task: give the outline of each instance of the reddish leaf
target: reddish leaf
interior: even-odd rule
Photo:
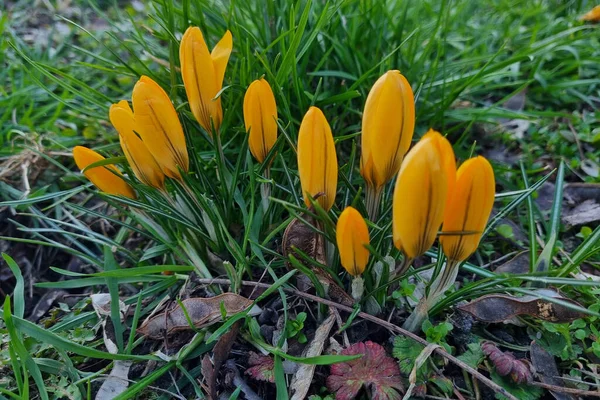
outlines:
[[[490,342],[484,342],[481,347],[483,351],[493,363],[497,373],[501,376],[506,376],[510,374],[510,376],[514,382],[520,384],[528,382],[532,380],[532,376],[530,370],[528,362],[525,360],[517,360],[511,352],[503,352]]]
[[[327,379],[327,388],[336,394],[336,400],[354,400],[363,385],[370,391],[372,400],[398,400],[402,398],[401,393],[404,389],[400,377],[400,371],[398,365],[391,357],[387,356],[384,349],[381,345],[368,341],[355,344],[342,351],[341,355],[350,355],[363,354],[363,357],[347,362],[331,365],[331,374]]]
[[[250,351],[248,362],[251,367],[246,370],[245,373],[255,380],[264,381],[274,383],[274,363],[273,359],[269,356],[258,354]]]

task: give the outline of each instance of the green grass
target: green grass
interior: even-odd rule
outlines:
[[[23,346],[9,344],[0,355],[0,369],[10,364],[15,372],[0,384],[22,396],[70,391],[88,399],[96,374],[109,373],[114,360],[157,360],[129,327],[139,325],[162,299],[177,295],[192,268],[206,277],[226,274],[234,282],[257,279],[265,272],[285,304],[290,275],[279,251],[282,233],[292,218],[307,212],[300,199],[295,150],[300,120],[311,104],[322,108],[331,125],[341,165],[337,202],[332,214],[314,211],[323,223],[317,228],[334,243],[334,220],[345,205],[354,204],[364,213],[357,147],[363,103],[372,84],[386,70],[399,69],[414,87],[417,113],[416,139],[432,127],[448,135],[460,160],[501,145],[519,155],[521,164],[494,163],[497,181],[503,193],[495,202],[501,216],[492,220],[480,250],[462,269],[478,277],[437,304],[431,315],[444,320],[457,302],[496,292],[527,294],[537,285],[557,286],[589,310],[584,323],[594,327],[599,310],[596,283],[573,279],[568,275],[589,259],[597,267],[600,233],[597,227],[566,257],[561,238],[573,235],[560,229],[561,196],[557,196],[550,215],[545,215],[531,198],[545,180],[556,181],[559,195],[564,181],[600,182],[592,167],[599,160],[600,42],[596,26],[583,24],[576,18],[594,5],[585,1],[521,1],[517,0],[386,2],[371,0],[243,2],[153,1],[141,12],[110,3],[75,2],[83,16],[73,16],[66,10],[48,11],[50,44],[27,40],[29,8],[21,2],[0,17],[0,59],[6,67],[0,73],[0,152],[3,161],[29,148],[52,167],[27,192],[20,186],[0,182],[0,206],[13,207],[22,218],[14,221],[21,235],[10,239],[41,248],[47,264],[58,251],[79,257],[90,266],[85,274],[54,282],[41,282],[35,287],[100,291],[107,287],[113,301],[119,297],[136,312],[121,322],[117,305],[102,319],[91,312],[87,298],[49,317],[46,330],[23,319],[22,278],[5,308],[0,334],[11,339],[28,337]],[[67,155],[73,145],[86,143],[110,156],[121,156],[117,135],[108,122],[108,106],[121,99],[130,99],[132,85],[141,74],[151,76],[170,93],[188,136],[194,175],[186,178],[186,185],[171,185],[185,211],[170,212],[171,203],[135,182],[140,199],[124,201],[101,195],[100,199],[116,208],[97,207],[97,199],[80,186],[85,183]],[[188,24],[201,27],[211,49],[227,28],[233,32],[234,46],[222,92],[224,119],[221,140],[226,163],[215,157],[215,147],[190,114],[179,72],[178,40]],[[242,97],[249,83],[263,75],[271,83],[278,103],[280,136],[272,156],[273,201],[265,214],[258,189],[265,171],[248,154],[242,114]],[[196,340],[122,394],[159,397],[148,387],[154,384],[172,392],[198,393],[199,357],[211,350],[211,344],[237,320],[246,320],[244,340],[275,354],[277,363],[288,356],[279,346],[263,343],[254,320],[240,314]],[[568,370],[578,357],[586,368],[600,352],[589,340],[595,332],[576,333],[577,326],[566,324],[554,327],[529,319],[529,330],[547,341],[565,340],[564,347],[551,349]],[[483,267],[502,254],[515,251],[515,245],[503,243],[496,229],[503,216],[509,218],[529,236],[532,275],[497,275]],[[382,215],[371,227],[373,255],[369,270],[385,256],[399,257],[390,240],[392,185],[387,185]],[[102,320],[110,320],[119,354],[107,353],[98,327]],[[394,301],[384,295],[387,287],[367,278],[367,293],[374,293],[383,307]],[[521,138],[499,124],[508,118],[531,122]],[[526,89],[523,109],[505,108],[505,102]],[[327,267],[343,283],[338,257],[330,257]],[[109,236],[93,225],[102,218],[112,227]],[[71,275],[63,265],[52,264],[54,277]],[[319,286],[316,276],[301,263],[290,260]],[[279,379],[272,393],[284,394],[286,385]],[[81,369],[86,361],[101,361],[92,371]],[[177,387],[163,376],[177,374]],[[56,366],[56,360],[68,364],[67,373]],[[57,39],[56,30],[68,33]]]

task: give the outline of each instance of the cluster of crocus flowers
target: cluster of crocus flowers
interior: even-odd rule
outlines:
[[[394,245],[404,253],[404,262],[395,274],[402,275],[409,266],[411,260],[424,254],[433,244],[442,226],[440,242],[447,260],[444,268],[431,284],[428,295],[424,297],[402,327],[413,332],[419,329],[429,310],[455,281],[459,264],[473,254],[478,246],[492,209],[495,196],[495,182],[492,167],[486,159],[480,156],[467,160],[456,170],[455,157],[450,143],[437,132],[430,130],[408,153],[398,175],[393,200],[393,235]]]
[[[122,149],[135,176],[143,184],[164,190],[165,177],[182,180],[182,173],[187,173],[189,169],[189,159],[184,131],[176,111],[167,93],[158,83],[146,76],[142,76],[134,87],[132,94],[133,111],[126,100],[111,105],[109,115],[111,122],[118,132]],[[209,133],[218,132],[222,121],[222,112],[221,101],[218,95],[222,88],[225,71],[232,48],[232,36],[228,30],[210,54],[200,30],[196,27],[189,27],[181,40],[180,53],[182,76],[191,111],[202,127]],[[100,170],[96,168],[91,169],[85,174],[100,190],[110,194],[134,197],[133,191],[113,165]],[[73,153],[78,166],[82,169],[104,157],[88,149],[84,151],[76,148]]]
[[[227,31],[210,53],[201,31],[198,27],[188,27],[181,40],[180,49],[181,74],[192,113],[204,130],[210,135],[214,132],[218,133],[223,119],[223,115],[220,96],[217,97],[222,88],[226,67],[232,50],[233,44],[231,32]]]
[[[398,175],[393,200],[393,235],[394,245],[403,252],[408,261],[422,255],[433,245],[441,226],[443,226],[440,240],[446,257],[452,262],[465,261],[476,249],[492,209],[495,193],[495,183],[492,167],[486,159],[480,156],[465,161],[457,171],[454,153],[450,144],[440,133],[430,130],[409,152]]]
[[[334,142],[330,126],[323,112],[318,107],[310,107],[303,119],[299,128],[297,155],[298,161],[298,170],[305,203],[308,207],[312,207],[311,198],[316,200],[325,211],[329,211],[334,203],[337,189],[338,171],[338,165]]]
[[[405,254],[405,261],[396,273],[403,275],[411,260],[423,254],[433,245],[444,218],[444,212],[448,197],[453,188],[456,174],[456,167],[454,154],[451,144],[438,132],[430,130],[411,150],[406,157],[397,178],[393,199],[393,237],[394,245]]]
[[[134,87],[132,95],[133,111],[127,101],[123,100],[110,106],[109,117],[111,122],[119,134],[121,148],[134,174],[141,183],[161,190],[164,189],[165,176],[181,180],[181,172],[188,172],[189,162],[184,133],[176,111],[167,94],[157,83],[147,76],[142,76]],[[95,168],[84,175],[103,192],[116,195],[124,195],[121,185],[117,185],[114,178],[101,171],[93,172]],[[85,154],[76,147],[73,152],[76,163],[81,170],[90,164],[81,160],[89,160],[93,159],[89,152],[95,153],[96,161],[104,157],[88,149]],[[127,197],[134,197],[132,188],[127,185],[132,195]],[[114,172],[118,170],[112,164],[110,168]],[[82,159],[83,154],[87,157]],[[123,178],[118,179],[124,182]]]
[[[410,146],[414,132],[415,120],[415,111],[413,90],[407,80],[398,70],[390,70],[380,77],[373,86],[367,98],[364,110],[362,122],[361,151],[360,171],[366,183],[366,201],[370,220],[377,219],[381,192],[384,186],[388,182],[398,173],[404,157]]]
[[[348,273],[354,277],[352,285],[352,294],[355,299],[360,299],[364,287],[362,278],[360,277],[367,265],[370,254],[366,246],[370,244],[370,240],[368,228],[364,219],[358,211],[352,207],[346,207],[339,217],[336,228],[336,240],[342,265]]]

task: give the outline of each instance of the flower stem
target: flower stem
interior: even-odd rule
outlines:
[[[429,294],[423,297],[403,325],[402,328],[414,333],[418,331],[426,318],[427,320],[429,310],[442,298],[444,294],[455,282],[458,271],[459,262],[449,260],[443,270],[430,285]]]
[[[404,257],[401,263],[397,269],[393,272],[393,276],[390,278],[393,279],[396,277],[404,275],[409,268],[412,263],[413,259],[409,257],[404,254]]]
[[[263,182],[261,185],[261,203],[263,208],[263,212],[266,214],[267,210],[269,206],[269,199],[271,192],[271,186],[269,182]],[[264,176],[265,180],[269,180],[270,178],[270,169],[271,168],[267,167],[264,172]]]
[[[383,192],[382,187],[376,188],[367,184],[366,193],[366,205],[367,211],[369,218],[372,222],[375,222],[378,216],[379,212],[382,192]]]

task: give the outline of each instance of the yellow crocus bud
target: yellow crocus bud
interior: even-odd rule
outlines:
[[[132,188],[126,183],[121,174],[114,165],[106,165],[92,168],[85,171],[84,175],[99,189],[104,192],[113,195],[119,195],[130,198],[135,198],[135,194]],[[81,146],[77,146],[73,148],[73,156],[76,164],[81,171],[90,165],[105,159],[103,156],[88,148]]]
[[[597,22],[600,21],[600,5],[597,5],[591,10],[585,14],[580,17],[579,19],[583,21],[593,22]]]
[[[128,161],[131,168],[138,179],[145,184],[160,189],[164,188],[164,174],[160,167],[143,142],[135,133],[135,124],[134,115],[127,101],[123,100],[118,103],[111,105],[109,112],[109,117],[112,124],[119,134],[121,147]]]
[[[162,170],[168,177],[181,179],[180,169],[187,173],[189,166],[189,161],[184,133],[176,111],[168,95],[157,83],[147,76],[142,76],[133,88],[132,100],[135,118],[135,131],[140,135],[143,142]]]
[[[243,111],[246,130],[249,134],[249,147],[252,154],[258,161],[262,163],[277,140],[277,109],[274,95],[269,84],[265,79],[262,78],[251,83],[247,90],[244,98]]]
[[[298,169],[305,203],[308,207],[312,206],[309,198],[318,197],[317,201],[324,210],[328,211],[334,203],[337,189],[338,165],[334,142],[329,123],[320,109],[316,107],[310,107],[303,119],[299,130],[297,154],[298,160]]]
[[[408,81],[398,70],[390,70],[380,77],[373,86],[367,98],[362,120],[361,155],[361,167],[360,171],[368,186],[377,191],[398,173],[403,159],[410,146],[413,135],[415,123],[415,111],[413,91]]]
[[[487,223],[493,206],[495,195],[495,181],[493,169],[490,164],[484,157],[479,156],[466,161],[458,168],[455,185],[447,205],[444,217],[442,235],[440,239],[444,252],[449,260],[460,262],[468,258],[478,247],[482,233]]]
[[[437,132],[430,130],[414,147],[407,155],[398,175],[393,198],[393,238],[395,246],[404,252],[410,260],[423,254],[432,246],[443,220],[448,194],[452,189],[456,174],[456,165],[453,151],[449,141]]]
[[[212,134],[211,121],[214,129],[218,133],[222,120],[222,110],[220,97],[216,99],[215,98],[222,88],[225,71],[233,46],[231,33],[228,29],[210,54],[201,30],[197,27],[189,27],[182,37],[180,45],[180,56],[181,70],[183,81],[191,110],[195,118],[208,134]]]
[[[361,275],[364,271],[367,265],[370,255],[369,250],[364,246],[370,243],[369,231],[366,222],[358,211],[352,207],[346,207],[340,216],[337,223],[336,230],[336,239],[342,265],[348,273],[355,277]]]

